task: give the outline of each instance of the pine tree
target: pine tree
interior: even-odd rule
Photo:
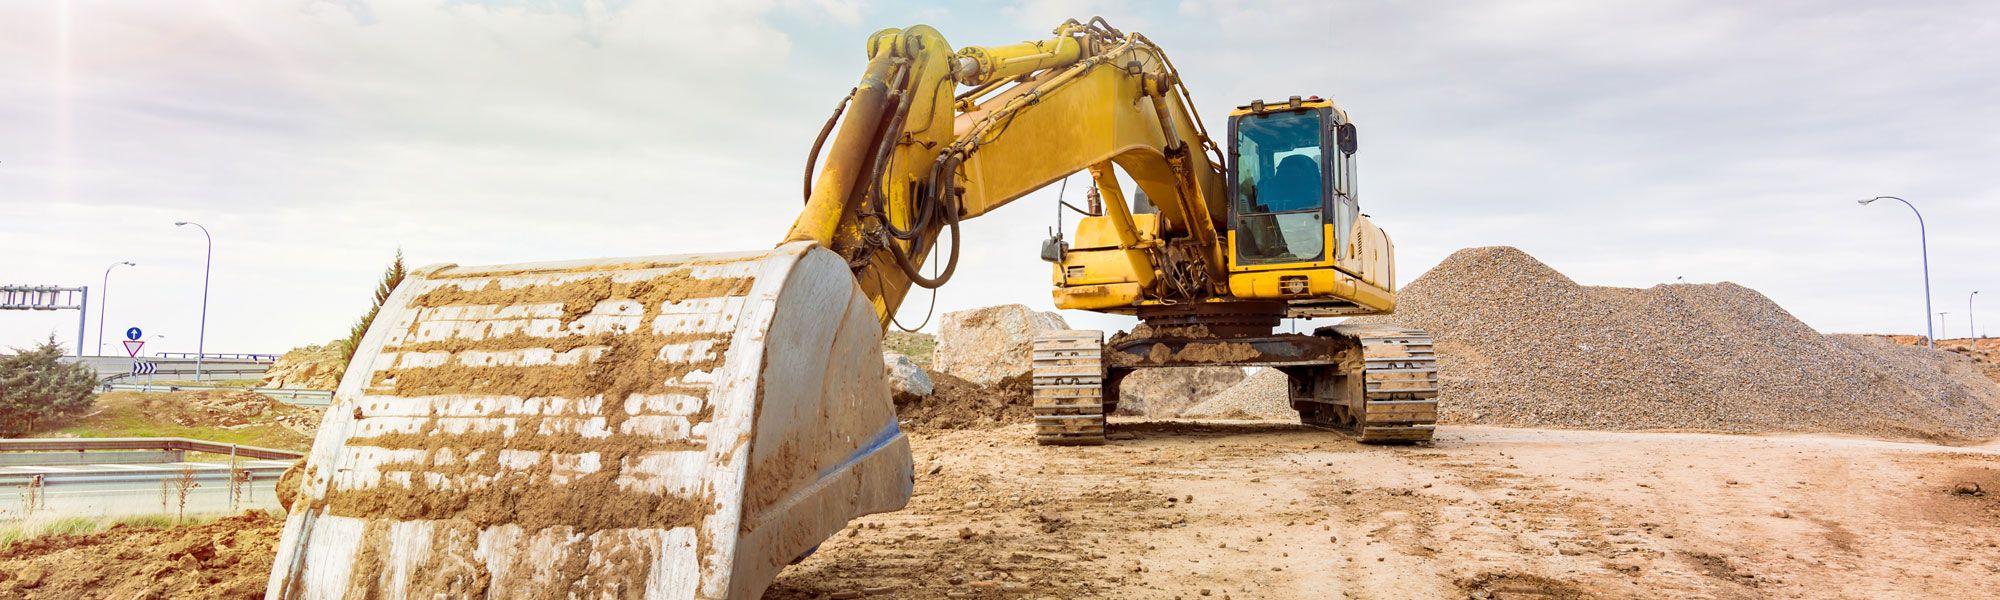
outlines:
[[[362,339],[372,322],[395,289],[407,275],[403,254],[399,247],[392,262],[384,272],[375,291],[371,307],[351,329],[348,337],[343,343],[343,371],[351,361]]]
[[[15,348],[13,356],[0,356],[0,438],[32,433],[39,425],[80,414],[88,410],[94,401],[97,382],[96,373],[85,364],[78,362],[65,363],[61,359],[67,353],[51,334],[49,339],[37,347],[27,349]]]

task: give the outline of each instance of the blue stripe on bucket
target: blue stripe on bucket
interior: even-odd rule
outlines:
[[[821,479],[845,469],[862,459],[884,448],[900,436],[900,428],[897,419],[891,418],[883,429],[874,436],[869,442],[835,465],[823,470],[819,475]]]

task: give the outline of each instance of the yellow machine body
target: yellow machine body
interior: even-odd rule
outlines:
[[[1289,240],[1313,253],[1291,259],[1245,260],[1239,236],[1248,223],[1271,215],[1249,213],[1247,202],[1230,202],[1259,180],[1254,159],[1244,160],[1246,149],[1233,138],[1229,145],[1227,193],[1208,202],[1223,204],[1214,227],[1224,234],[1215,255],[1223,258],[1226,275],[1217,293],[1196,300],[1200,302],[1283,301],[1287,317],[1347,316],[1385,313],[1394,310],[1393,247],[1386,233],[1358,212],[1357,194],[1353,184],[1352,125],[1345,113],[1328,100],[1295,98],[1283,103],[1256,102],[1231,111],[1230,130],[1236,133],[1243,122],[1283,117],[1317,120],[1319,136],[1315,166],[1324,166],[1311,207],[1284,216],[1320,220],[1309,236]],[[1135,314],[1150,306],[1172,306],[1191,299],[1177,298],[1157,262],[1145,260],[1145,254],[1163,247],[1159,214],[1135,214],[1125,207],[1116,182],[1095,168],[1091,171],[1103,195],[1103,214],[1086,216],[1077,225],[1074,241],[1053,263],[1054,298],[1059,308]],[[1350,141],[1348,149],[1341,149],[1343,130]]]

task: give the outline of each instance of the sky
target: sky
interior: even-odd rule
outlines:
[[[379,272],[399,248],[412,264],[486,264],[756,249],[776,244],[800,208],[800,171],[817,128],[862,71],[866,35],[881,28],[930,23],[958,46],[1042,39],[1065,18],[1101,15],[1123,30],[1143,32],[1173,57],[1211,131],[1222,131],[1227,108],[1257,98],[1331,96],[1358,122],[1361,206],[1396,239],[1398,273],[1407,281],[1461,247],[1516,245],[1585,284],[1631,286],[1730,280],[1760,290],[1820,331],[1921,333],[1925,325],[1917,218],[1892,200],[1859,207],[1855,199],[1896,194],[1925,211],[1932,292],[1947,336],[1964,336],[1968,293],[1981,288],[2000,325],[2000,133],[2000,4],[1988,2],[1531,2],[1527,3],[1002,1],[936,4],[863,0],[406,2],[277,0],[260,2],[138,1],[0,2],[0,284],[90,285],[94,293],[85,350],[97,348],[97,299],[107,299],[105,354],[128,326],[144,328],[150,351],[194,351],[201,333],[205,237],[183,220],[203,224],[214,236],[205,343],[208,352],[274,352],[340,337],[366,307]],[[1056,218],[1054,185],[968,224],[959,274],[935,298],[939,312],[1005,302],[1053,309],[1037,248]],[[76,312],[0,311],[0,347],[76,338]],[[1119,329],[1127,319],[1066,311],[1072,326]],[[905,323],[921,322],[930,297],[917,291],[904,306]]]

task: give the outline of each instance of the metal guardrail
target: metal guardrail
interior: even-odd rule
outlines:
[[[27,438],[23,439],[0,439],[0,452],[41,452],[111,450],[173,450],[203,452],[227,455],[232,453],[239,457],[252,459],[293,460],[305,457],[304,453],[291,451],[186,438]]]
[[[314,406],[321,407],[330,405],[335,392],[327,390],[321,390],[286,388],[254,388],[186,385],[170,385],[135,383],[116,383],[108,381],[99,387],[105,391],[131,391],[145,393],[159,393],[181,391],[225,390],[242,391],[258,393],[286,403],[301,406]]]
[[[17,466],[98,465],[117,464],[149,464],[181,462],[185,460],[185,452],[172,450],[146,450],[142,451],[48,452],[0,452],[0,467]]]
[[[163,358],[174,358],[191,360],[199,357],[205,360],[211,359],[222,360],[247,360],[263,362],[274,362],[281,355],[273,354],[243,353],[208,353],[170,352],[156,352],[153,356]]]

